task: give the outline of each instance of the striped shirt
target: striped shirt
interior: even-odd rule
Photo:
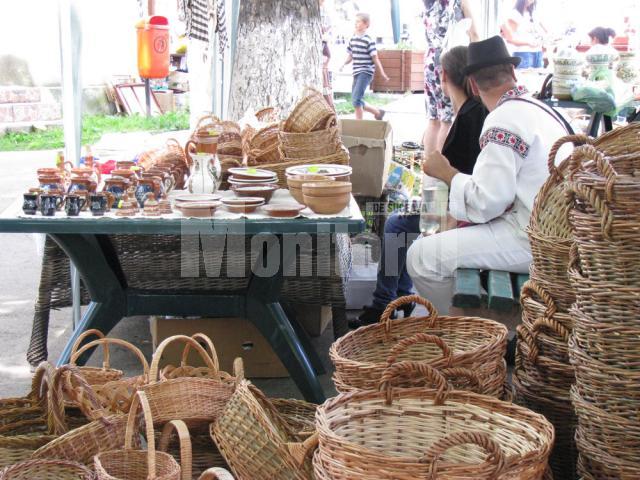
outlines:
[[[365,35],[352,37],[347,48],[348,53],[352,56],[353,62],[353,74],[354,76],[360,73],[365,72],[372,74],[375,72],[375,65],[373,60],[373,56],[377,55],[376,43],[371,38],[368,34],[363,34]]]

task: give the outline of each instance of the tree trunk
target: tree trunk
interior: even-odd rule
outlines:
[[[239,120],[249,108],[253,110],[268,106],[279,107],[285,115],[291,110],[299,98],[305,86],[312,86],[322,91],[322,59],[319,0],[242,0],[239,15],[237,45],[234,62],[229,105],[229,119]]]

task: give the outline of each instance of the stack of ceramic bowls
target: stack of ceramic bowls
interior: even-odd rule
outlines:
[[[289,191],[291,195],[296,201],[300,203],[304,203],[302,190],[302,186],[306,183],[311,183],[327,181],[334,181],[334,179],[330,177],[322,175],[314,174],[309,174],[307,175],[295,175],[287,176],[287,184]]]
[[[306,183],[302,184],[303,203],[315,213],[320,214],[337,214],[344,210],[350,203],[352,187],[351,182],[341,181],[323,181],[319,182]]]
[[[333,178],[334,180],[343,181],[350,181],[350,177],[352,173],[352,167],[347,165],[333,164],[309,164],[305,165],[300,165],[287,168],[285,172],[287,177],[298,175],[321,175]]]
[[[621,52],[619,55],[620,60],[617,67],[616,73],[618,78],[619,78],[626,83],[634,83],[638,76],[638,66],[636,62],[636,51],[629,51],[627,52]]]
[[[554,71],[552,87],[552,95],[559,100],[572,100],[571,89],[582,81],[581,75],[583,62],[580,57],[568,55],[554,58]]]
[[[228,181],[232,188],[240,186],[253,185],[276,185],[278,181],[277,173],[269,170],[253,168],[238,168],[230,168]]]
[[[217,209],[220,205],[220,195],[214,194],[181,194],[174,197],[174,208],[186,217],[212,217]]]

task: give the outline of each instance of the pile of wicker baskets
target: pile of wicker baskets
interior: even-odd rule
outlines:
[[[571,311],[574,326],[569,345],[570,359],[575,368],[576,382],[570,393],[578,419],[576,439],[580,455],[578,469],[585,480],[605,478],[640,478],[640,343],[640,211],[637,206],[640,195],[640,125],[636,123],[613,131],[574,154],[568,184],[571,231],[575,242],[569,271],[576,293],[576,302]]]
[[[313,434],[316,406],[299,400],[269,399],[243,378],[242,360],[236,359],[233,376],[220,370],[215,348],[210,339],[202,334],[170,337],[159,344],[149,366],[141,353],[142,373],[129,377],[110,365],[110,348],[117,345],[130,349],[138,356],[139,349],[121,340],[106,338],[98,331],[90,330],[75,343],[73,357],[78,360],[88,349],[103,346],[104,359],[102,367],[81,367],[71,364],[58,368],[42,363],[34,376],[32,393],[28,397],[0,400],[2,423],[0,446],[0,479],[53,478],[67,480],[123,480],[170,479],[233,480],[228,468],[240,479],[279,478],[311,480],[313,476],[310,457],[301,465],[290,449],[300,446]],[[180,365],[159,366],[166,347],[176,344],[184,348]],[[193,351],[200,357],[205,366],[191,366],[189,356]]]
[[[553,423],[557,435],[550,461],[550,465],[556,478],[576,479],[577,452],[574,439],[576,420],[570,398],[570,388],[574,381],[574,373],[568,357],[568,341],[573,328],[573,321],[568,310],[576,299],[568,274],[569,254],[573,242],[567,218],[566,182],[565,177],[570,160],[566,159],[556,167],[555,162],[561,146],[571,141],[580,142],[582,138],[571,136],[559,140],[551,150],[549,158],[550,175],[536,197],[528,230],[533,259],[530,269],[530,280],[523,286],[520,298],[522,309],[522,323],[517,330],[516,368],[513,375],[513,383],[517,402],[543,415]]]

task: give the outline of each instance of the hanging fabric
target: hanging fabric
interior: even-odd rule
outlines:
[[[218,36],[218,45],[220,54],[223,56],[228,45],[228,38],[226,17],[225,0],[217,0],[216,13],[216,24],[215,31]]]
[[[178,0],[178,10],[180,19],[185,21],[186,25],[186,29],[185,33],[188,38],[201,41],[208,44],[210,40],[209,22],[211,15],[211,10],[208,0]]]

